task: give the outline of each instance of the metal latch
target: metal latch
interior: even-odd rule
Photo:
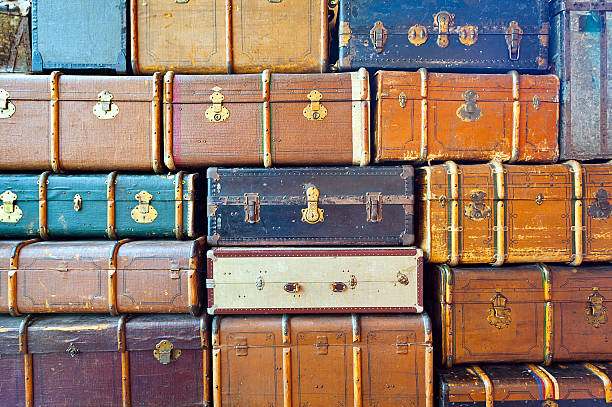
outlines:
[[[523,31],[520,27],[516,21],[511,21],[507,30],[505,37],[508,48],[509,55],[509,59],[515,61],[519,59],[520,43],[523,35]]]
[[[66,350],[65,351],[73,358],[77,356],[80,352],[80,350],[73,344],[75,343],[70,343]]]
[[[377,52],[380,53],[383,51],[387,38],[388,32],[381,21],[376,21],[373,27],[370,32],[370,36],[372,44]]]
[[[327,336],[317,336],[316,338],[315,345],[317,352],[317,354],[322,355],[327,355],[328,353],[328,340]]]
[[[428,38],[427,28],[421,25],[415,25],[409,28],[408,36],[409,42],[416,46],[419,46],[426,42]]]
[[[112,102],[113,94],[106,90],[104,90],[98,94],[99,101],[94,105],[93,110],[94,115],[99,119],[103,120],[112,119],[118,115],[119,111],[119,107]]]
[[[459,39],[461,43],[467,46],[470,46],[476,43],[478,38],[478,28],[474,26],[467,25],[459,28]]]
[[[236,344],[235,346],[236,356],[244,356],[248,355],[248,351],[247,338],[245,337],[236,337],[235,340]]]
[[[588,304],[585,308],[585,317],[586,321],[594,327],[599,328],[602,324],[606,324],[608,320],[607,312],[607,308],[604,304],[606,299],[599,293],[599,287],[593,287],[593,292],[588,298]]]
[[[396,353],[399,354],[407,354],[409,345],[408,337],[404,335],[398,335],[396,338],[396,344],[395,342],[396,349]]]
[[[161,364],[166,365],[177,360],[181,355],[182,351],[178,349],[174,349],[174,345],[170,342],[166,340],[162,340],[155,346],[155,350],[153,352],[154,356]]]
[[[22,210],[14,203],[18,197],[16,194],[9,190],[8,190],[0,194],[0,198],[2,201],[2,208],[0,211],[0,222],[7,223],[16,223],[22,218],[23,214]]]
[[[366,207],[367,221],[372,223],[378,222],[382,220],[382,193],[378,192],[367,192],[366,195]]]
[[[316,90],[312,90],[306,97],[310,100],[310,104],[303,109],[303,115],[309,120],[323,120],[327,115],[327,110],[320,101],[323,96],[320,92]]]
[[[398,98],[399,107],[404,108],[406,107],[407,98],[406,94],[402,91],[399,95]]]
[[[480,96],[473,90],[470,89],[465,91],[462,95],[464,99],[465,103],[459,106],[456,112],[456,114],[462,121],[467,122],[475,122],[481,118],[482,114],[482,109],[476,104]]]
[[[302,210],[302,221],[310,224],[314,224],[324,221],[324,210],[319,208],[318,207],[319,191],[316,187],[312,186],[307,189],[306,193],[307,197],[307,208]]]
[[[257,193],[244,193],[245,201],[244,205],[245,219],[245,223],[256,223],[260,221],[260,195]]]
[[[216,86],[211,90],[215,91],[209,97],[213,105],[206,109],[205,113],[205,117],[212,122],[222,122],[229,118],[230,112],[225,106],[221,105],[225,98],[223,94],[220,93],[221,88]]]
[[[151,223],[157,218],[158,214],[157,210],[150,204],[153,196],[145,190],[144,190],[135,195],[135,199],[138,200],[138,204],[131,212],[131,216],[134,221],[138,223]]]
[[[434,25],[438,30],[438,36],[437,43],[439,47],[444,48],[448,46],[449,42],[448,35],[450,28],[454,26],[454,15],[446,11],[441,11],[433,15],[434,19]]]
[[[4,89],[0,89],[0,118],[9,118],[15,113],[16,109],[14,104],[9,101],[10,94]]]
[[[73,206],[75,211],[80,211],[82,208],[82,199],[81,195],[77,193],[77,194],[74,195],[73,200]]]

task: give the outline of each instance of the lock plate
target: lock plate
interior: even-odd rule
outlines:
[[[478,39],[478,28],[470,25],[466,25],[459,28],[458,35],[459,33],[459,39],[461,43],[467,46],[470,46],[476,43]]]
[[[520,53],[520,43],[523,35],[523,31],[516,21],[511,21],[505,35],[506,42],[508,47],[509,57],[510,60],[515,61],[519,59]]]
[[[366,218],[367,222],[375,223],[382,221],[382,193],[378,192],[367,192],[366,195]]]
[[[153,197],[151,194],[144,190],[136,194],[135,198],[139,203],[131,212],[131,216],[133,220],[137,223],[151,223],[158,217],[158,213],[154,207],[150,203]]]
[[[0,89],[0,119],[9,118],[15,113],[16,109],[15,105],[9,100],[10,94],[4,89]]]
[[[324,210],[319,208],[318,207],[319,191],[316,187],[312,186],[307,189],[306,193],[307,197],[307,208],[302,210],[302,222],[306,222],[310,224],[314,224],[324,221]]]
[[[73,202],[74,206],[73,206],[75,211],[80,211],[82,208],[82,199],[81,195],[77,193],[77,194],[74,195]]]
[[[426,42],[428,38],[428,33],[426,27],[421,25],[415,25],[410,28],[408,34],[408,39],[410,43],[418,47]]]
[[[402,108],[405,108],[406,106],[407,101],[407,97],[405,93],[403,91],[399,94],[398,99],[399,106]]]
[[[500,330],[508,327],[512,321],[511,314],[511,309],[506,306],[508,301],[508,299],[498,291],[495,296],[491,297],[491,306],[489,310],[487,319],[489,324]]]
[[[595,328],[599,328],[602,324],[606,324],[608,320],[607,312],[607,308],[604,304],[606,299],[598,292],[598,287],[594,287],[593,292],[588,298],[588,304],[585,308],[585,318],[587,322]]]
[[[260,213],[261,209],[260,200],[260,195],[257,193],[244,193],[245,201],[244,206],[245,218],[244,222],[249,223],[256,223],[260,221]]]
[[[182,355],[182,351],[178,349],[174,349],[174,345],[170,342],[166,340],[161,340],[155,347],[153,352],[154,356],[161,364],[165,365],[175,361]]]
[[[0,222],[5,223],[16,223],[22,218],[23,214],[22,210],[14,203],[18,197],[16,194],[9,190],[8,190],[0,194],[0,200],[2,200],[2,206],[0,209]]]
[[[434,28],[438,28],[438,34],[437,43],[440,48],[446,48],[449,44],[448,33],[449,35],[450,28],[454,26],[454,15],[446,11],[441,11],[433,15],[434,21]]]
[[[93,113],[98,119],[105,120],[113,119],[117,116],[119,112],[119,108],[116,104],[112,102],[113,96],[109,91],[105,90],[98,94],[99,101],[94,105],[93,109]]]
[[[209,97],[212,102],[212,106],[208,107],[205,112],[205,116],[209,121],[214,122],[222,122],[228,119],[230,115],[229,110],[225,106],[221,105],[225,98],[223,94],[219,92],[222,89],[218,87],[214,87],[213,90],[214,92]]]
[[[320,92],[316,90],[312,90],[306,97],[312,102],[303,109],[303,115],[309,120],[323,120],[327,115],[327,110],[320,101],[323,96]]]
[[[462,121],[467,122],[474,122],[478,121],[481,117],[483,112],[481,108],[477,104],[479,96],[474,90],[466,90],[462,95],[465,101],[466,102],[458,107],[456,114]]]
[[[376,21],[374,25],[370,31],[370,38],[375,49],[377,53],[382,53],[387,39],[388,32],[381,21]]]

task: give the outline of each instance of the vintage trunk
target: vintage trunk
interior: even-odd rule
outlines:
[[[29,23],[30,19],[31,0],[0,0],[0,72],[24,72],[26,73],[31,71],[31,54],[30,31]],[[0,103],[0,112],[4,108]]]
[[[164,95],[165,149],[165,164],[170,170],[216,166],[329,165],[367,165],[370,159],[369,116],[370,99],[368,73],[363,69],[354,73],[297,75],[273,74],[266,70],[261,75],[175,75],[171,72],[166,74]]]
[[[161,0],[152,0],[145,2],[131,1],[131,28],[132,34],[131,49],[133,73],[149,73],[172,70],[178,73],[251,73],[269,69],[278,72],[296,73],[325,72],[328,64],[328,2],[324,0],[272,0],[268,1],[194,0],[168,2]]]
[[[493,160],[490,164],[470,165],[459,165],[449,161],[442,165],[424,167],[417,170],[417,183],[419,187],[418,230],[419,244],[429,262],[455,265],[461,263],[490,263],[495,264],[547,261],[552,262],[570,262],[575,265],[587,262],[612,260],[612,226],[610,197],[612,193],[612,164],[580,164],[573,160],[563,164],[531,166],[523,165],[506,165]]]
[[[479,407],[513,406],[536,407],[564,407],[569,406],[582,407],[609,406],[612,401],[612,393],[610,385],[610,376],[612,372],[612,363],[586,363],[574,363],[544,367],[535,364],[513,365],[472,365],[439,372],[439,407],[462,407],[466,406]]]
[[[1,281],[7,282],[7,287],[0,292],[0,312],[15,315],[30,313],[110,313],[114,315],[121,313],[190,313],[198,316],[204,303],[204,243],[202,239],[184,242],[166,240],[144,241],[74,241],[40,242],[36,240],[22,241],[0,241],[0,271]]]
[[[394,406],[433,407],[432,356],[430,323],[427,314],[413,315],[360,315],[310,316],[234,316],[214,317],[212,329],[213,351],[213,398],[215,407],[238,406],[262,407],[275,406],[303,406],[316,407],[339,406],[366,406],[389,407]]]
[[[178,239],[199,237],[202,230],[203,217],[199,215],[204,209],[204,187],[201,183],[198,174],[187,174],[180,172],[175,175],[130,175],[117,173],[90,175],[59,175],[46,172],[41,175],[27,174],[0,174],[0,195],[3,205],[0,209],[0,233],[4,238],[11,237],[39,236],[43,238],[90,237],[107,237],[113,239],[129,237],[174,237]]]
[[[561,78],[561,102],[560,139],[561,158],[589,160],[607,158],[612,158],[612,144],[609,140],[612,124],[612,106],[609,102],[612,84],[607,73],[612,69],[610,60],[608,56],[612,49],[612,2],[600,1],[596,2],[583,0],[575,1],[557,0],[551,3],[551,59],[553,70]]]
[[[413,221],[413,168],[409,166],[396,167],[351,167],[276,169],[232,169],[208,168],[208,243],[213,246],[240,245],[258,246],[263,245],[289,246],[294,245],[409,245],[414,242]]]
[[[160,172],[162,168],[161,151],[161,83],[159,75],[143,77],[93,76],[60,75],[57,71],[48,76],[34,75],[0,75],[0,132],[8,142],[0,145],[0,171],[51,170],[56,172],[69,171],[106,171],[115,170]]]
[[[423,311],[422,272],[423,264],[421,250],[413,248],[219,248],[208,251],[207,284],[208,314],[283,313],[378,312],[406,312],[419,313]]]
[[[525,71],[545,71],[548,67],[548,43],[549,37],[548,0],[525,0],[517,2],[489,0],[423,1],[390,0],[375,2],[368,0],[340,0],[339,23],[339,69],[344,70],[360,67],[379,69],[429,68],[507,71],[511,69]]]
[[[127,56],[127,15],[126,0],[104,0],[100,1],[88,0],[73,1],[53,0],[32,0],[32,69],[37,72],[56,69],[67,70],[113,70],[120,73],[126,72]]]
[[[497,159],[510,162],[555,162],[558,157],[558,103],[559,81],[555,75],[520,75],[515,71],[505,74],[477,74],[429,73],[423,68],[416,72],[379,71],[376,75],[377,95],[375,122],[375,162],[410,160],[424,161],[450,159],[472,161]]]
[[[182,315],[147,315],[114,317],[95,315],[59,315],[18,318],[0,316],[0,350],[2,354],[0,365],[4,373],[0,379],[3,405],[20,406],[167,406],[170,399],[173,407],[212,406],[209,379],[210,375],[209,348],[210,335],[205,316],[200,319]]]
[[[436,295],[427,306],[434,321],[434,335],[441,351],[441,362],[447,366],[464,363],[499,362],[533,362],[549,364],[554,361],[612,360],[612,350],[609,345],[612,338],[612,324],[608,323],[607,311],[612,299],[612,266],[605,265],[573,267],[569,266],[547,265],[541,263],[536,265],[524,265],[501,268],[485,267],[470,267],[452,268],[446,265],[435,266],[429,275],[426,291]]]

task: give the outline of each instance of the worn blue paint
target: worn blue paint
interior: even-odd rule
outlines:
[[[111,69],[117,72],[125,72],[127,61],[127,13],[126,0],[85,0],[75,1],[47,0],[41,1],[33,0],[32,9],[32,35],[33,71],[37,72],[53,69]]]

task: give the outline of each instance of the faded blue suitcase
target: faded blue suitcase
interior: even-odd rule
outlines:
[[[548,68],[548,43],[549,37],[548,0],[522,0],[518,1],[494,0],[340,0],[338,29],[339,33],[339,70],[352,70],[359,66],[374,69],[394,69],[436,68],[447,69],[543,71]]]
[[[81,0],[77,1],[55,0],[32,0],[32,70],[37,73],[44,70],[91,69],[106,69],[125,73],[127,61],[126,55],[127,15],[126,0]]]

